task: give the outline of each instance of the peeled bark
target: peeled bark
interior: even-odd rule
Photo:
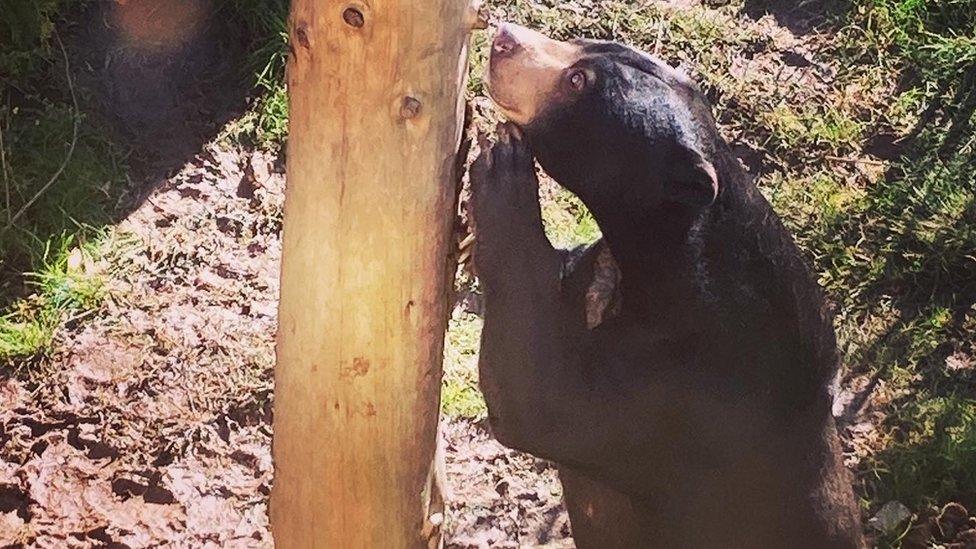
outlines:
[[[348,3],[293,0],[290,24],[292,51],[289,67],[290,123],[274,412],[274,456],[276,471],[271,507],[272,527],[277,547],[415,547],[440,545],[439,529],[427,519],[438,510],[432,470],[438,417],[443,341],[454,258],[453,231],[457,176],[456,161],[463,134],[463,95],[470,13],[467,5],[457,0],[377,0]]]

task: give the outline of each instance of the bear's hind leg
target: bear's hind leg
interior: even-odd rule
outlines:
[[[629,497],[571,468],[559,466],[559,475],[563,488],[564,501],[569,514],[574,541],[578,549],[631,549],[643,546],[639,532],[639,524]]]

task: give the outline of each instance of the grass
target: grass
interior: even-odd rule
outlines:
[[[224,9],[242,22],[253,40],[248,62],[258,92],[251,107],[241,118],[229,125],[225,133],[225,138],[237,142],[246,141],[261,147],[274,150],[281,149],[288,133],[288,105],[285,78],[285,68],[288,51],[288,31],[287,22],[289,0],[225,0]]]
[[[482,324],[481,318],[471,313],[456,312],[450,319],[446,335],[443,367],[444,371],[441,398],[441,412],[451,418],[466,418],[476,420],[486,417],[487,411],[485,402],[477,386],[477,360]]]
[[[541,190],[542,210],[545,232],[554,246],[564,249],[570,249],[594,242],[601,237],[600,229],[592,215],[577,197],[554,183],[543,180],[540,184]]]
[[[849,185],[840,206],[816,204],[816,193],[801,199],[803,181],[787,181],[778,189],[793,199],[774,201],[814,259],[824,285],[839,306],[838,328],[851,373],[866,373],[879,380],[889,398],[876,453],[866,457],[860,468],[861,489],[870,510],[895,499],[916,509],[953,500],[976,506],[976,376],[971,368],[951,369],[946,363],[957,355],[973,357],[972,331],[976,321],[976,179],[970,167],[976,162],[974,143],[976,88],[963,75],[976,69],[973,2],[934,3],[881,1],[864,3],[849,19],[841,46],[848,62],[856,60],[889,68],[895,101],[878,103],[865,119],[865,124],[892,130],[904,138],[904,150],[899,159],[860,185]],[[900,546],[898,539],[881,539],[881,545]]]
[[[875,501],[900,501],[918,510],[928,504],[951,500],[958,501],[971,510],[976,504],[976,494],[968,490],[976,480],[976,407],[959,395],[946,397],[930,396],[895,411],[899,421],[910,428],[899,431],[897,438],[886,448],[869,459],[867,465],[868,476],[873,477],[867,495]]]
[[[16,301],[0,319],[0,357],[36,359],[50,351],[56,331],[64,322],[75,319],[99,307],[105,295],[103,281],[97,273],[95,266],[103,238],[93,238],[88,244],[76,245],[74,237],[65,237],[47,242],[58,244],[57,248],[48,248],[40,261],[39,271],[26,274],[26,284],[31,291],[29,297]]]
[[[105,128],[87,118],[79,104],[84,105],[87,97],[66,74],[67,57],[55,32],[55,17],[67,4],[53,0],[30,2],[18,0],[5,4],[14,16],[0,25],[0,178],[3,187],[0,209],[0,361],[12,362],[42,355],[49,350],[54,331],[65,319],[99,306],[100,284],[95,274],[77,268],[76,261],[89,255],[103,238],[102,227],[111,221],[116,202],[126,183],[126,150],[111,141]]]

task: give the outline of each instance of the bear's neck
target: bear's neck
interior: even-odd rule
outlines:
[[[763,294],[775,292],[775,280],[755,281],[750,271],[756,261],[765,261],[761,249],[794,248],[779,241],[788,239],[768,205],[748,179],[735,157],[726,146],[719,146],[714,161],[721,191],[713,204],[702,209],[674,203],[640,206],[621,203],[587,203],[599,225],[621,272],[622,313],[649,323],[666,322],[668,330],[695,331],[703,329],[701,318],[716,318],[715,308],[735,310],[739,305],[728,301],[738,299],[743,284],[759,284],[754,290]],[[803,270],[792,264],[800,261],[790,260],[790,270]]]
[[[716,249],[741,251],[755,245],[755,236],[747,233],[765,225],[745,218],[755,215],[765,219],[767,208],[753,208],[741,195],[746,187],[747,176],[730,150],[719,140],[714,161],[721,191],[714,204],[703,209],[675,203],[667,203],[645,206],[615,202],[588,204],[621,271],[622,312],[646,320],[666,319],[677,330],[703,328],[693,319],[702,318],[703,308],[713,306],[715,298],[722,299],[712,291],[715,266],[708,266],[718,258],[706,258]],[[730,224],[715,220],[730,216],[716,212],[735,210],[738,223]],[[681,319],[688,319],[692,326],[682,326]],[[736,267],[723,264],[722,268],[728,271]],[[643,181],[635,181],[631,187],[639,187]],[[727,277],[735,278],[739,274],[728,272]],[[630,188],[626,185],[614,185],[618,188]]]
[[[664,204],[648,210],[629,212],[622,216],[620,211],[602,212],[598,205],[593,212],[621,272],[621,293],[623,310],[626,314],[640,318],[662,318],[664,314],[673,319],[691,315],[693,306],[700,302],[701,287],[698,248],[695,236],[707,220],[703,210],[697,210],[678,204]]]

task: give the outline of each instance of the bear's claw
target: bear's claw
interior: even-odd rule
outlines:
[[[481,153],[471,167],[470,176],[472,192],[471,212],[477,237],[475,253],[475,265],[481,273],[491,264],[504,262],[506,257],[526,242],[536,241],[534,232],[544,236],[538,197],[538,182],[533,155],[520,129],[511,124],[503,123],[497,127],[498,140],[491,145],[483,134],[478,136]]]

